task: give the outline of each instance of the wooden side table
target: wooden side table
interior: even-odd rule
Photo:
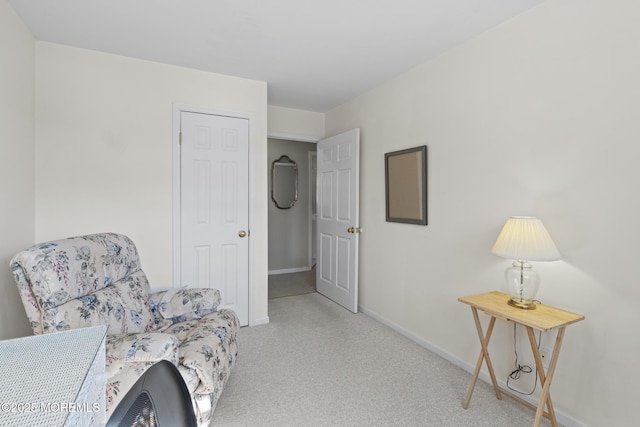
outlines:
[[[549,390],[557,362],[566,326],[584,319],[584,316],[542,304],[537,305],[535,310],[525,310],[508,305],[509,295],[497,291],[459,298],[458,301],[470,305],[471,307],[481,345],[481,350],[472,380],[463,403],[463,408],[467,409],[484,360],[486,363],[497,398],[501,400],[503,394],[535,410],[534,427],[539,426],[543,416],[549,419],[554,427],[558,427]],[[542,389],[540,399],[537,407],[512,393],[498,386],[488,350],[488,346],[496,319],[511,321],[526,328]],[[558,328],[558,331],[547,372],[545,373],[535,336],[534,330],[547,331]],[[483,332],[478,313],[479,309],[490,316],[490,321],[486,333]],[[547,408],[545,412],[545,403]]]

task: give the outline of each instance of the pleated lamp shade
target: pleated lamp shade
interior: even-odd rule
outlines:
[[[536,261],[555,261],[561,258],[560,254],[549,234],[540,219],[534,217],[516,216],[512,216],[507,220],[498,237],[492,249],[493,254],[506,258],[517,260]]]

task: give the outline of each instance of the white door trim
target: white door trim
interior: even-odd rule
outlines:
[[[315,221],[317,227],[317,222],[313,212],[313,203],[316,203],[316,212],[315,216],[317,217],[317,194],[314,190],[317,184],[315,174],[312,179],[312,168],[313,160],[316,159],[316,174],[317,172],[317,151],[308,151],[308,174],[309,178],[308,189],[310,195],[316,193],[315,201],[313,197],[309,197],[308,210],[309,223],[308,227],[309,229],[308,262],[309,271],[313,267],[314,263],[313,253],[314,245],[317,247],[317,242],[315,241],[316,234],[313,229],[314,221]],[[317,253],[316,255],[316,262],[317,260]]]
[[[172,201],[173,217],[172,225],[173,243],[173,287],[179,286],[181,274],[180,233],[180,222],[181,218],[180,207],[181,193],[180,178],[181,174],[180,159],[180,146],[181,112],[188,112],[230,117],[239,118],[248,120],[249,126],[249,157],[248,161],[249,169],[249,233],[255,229],[256,195],[256,181],[255,172],[256,168],[255,153],[255,115],[251,113],[246,113],[178,103],[173,103],[173,136],[172,140],[173,162],[173,197]],[[255,313],[255,278],[256,246],[249,241],[249,273],[248,277],[249,285],[249,311],[249,326],[256,324]]]
[[[295,141],[304,142],[316,143],[324,138],[308,135],[304,135],[287,133],[279,132],[267,131],[267,137],[270,138],[275,139]]]

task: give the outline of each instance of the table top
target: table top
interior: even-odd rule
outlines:
[[[529,310],[514,307],[508,304],[509,295],[501,292],[494,291],[481,294],[468,296],[459,298],[458,301],[467,304],[480,310],[494,317],[531,327],[538,330],[547,331],[552,329],[566,326],[584,319],[583,315],[567,311],[543,304],[537,304],[535,309]]]
[[[98,354],[106,333],[105,325],[0,341],[0,372],[2,376],[0,387],[0,426],[62,426],[70,414],[69,407],[77,402],[78,392],[84,382],[87,372]]]

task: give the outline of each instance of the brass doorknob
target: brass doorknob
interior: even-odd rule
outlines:
[[[348,233],[360,233],[362,232],[362,228],[358,227],[350,227],[347,229]]]
[[[246,231],[242,230],[238,232],[238,236],[242,238],[243,238],[247,235]]]

